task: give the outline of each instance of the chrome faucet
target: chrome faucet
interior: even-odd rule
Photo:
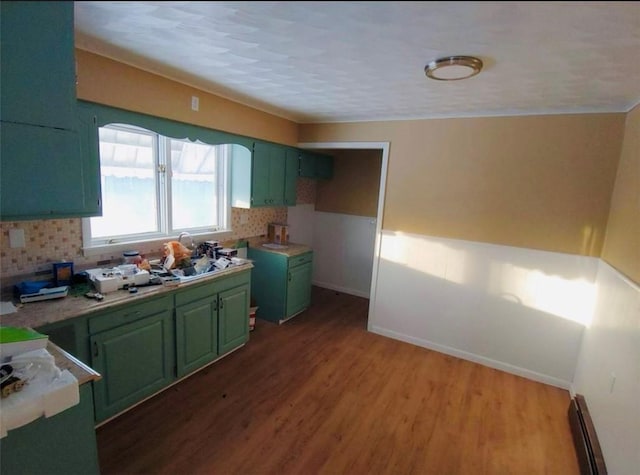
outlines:
[[[178,242],[182,244],[182,238],[184,237],[188,237],[190,242],[188,246],[186,245],[184,246],[193,251],[194,249],[193,237],[187,232],[181,232],[178,237]]]

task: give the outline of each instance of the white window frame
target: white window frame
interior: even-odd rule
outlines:
[[[126,235],[113,236],[102,238],[93,238],[91,232],[91,218],[82,218],[83,256],[90,256],[130,249],[134,245],[160,243],[177,239],[179,234],[184,231],[188,232],[195,240],[201,241],[213,239],[223,239],[231,237],[231,147],[225,145],[223,149],[217,176],[221,199],[217,201],[219,207],[218,212],[221,217],[220,226],[177,229],[173,229],[171,214],[172,193],[171,186],[171,152],[168,141],[173,140],[210,145],[198,140],[194,142],[188,139],[167,137],[147,129],[132,125],[120,124],[108,124],[103,127],[130,132],[137,132],[154,136],[153,144],[156,172],[156,195],[159,231]]]

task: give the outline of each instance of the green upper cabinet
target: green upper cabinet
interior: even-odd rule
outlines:
[[[333,175],[333,156],[323,155],[316,155],[315,177],[319,179],[331,179]]]
[[[295,193],[297,173],[297,154],[294,148],[265,142],[254,142],[252,151],[237,145],[232,146],[232,164],[231,168],[232,180],[232,206],[243,208],[286,206],[295,205]]]
[[[75,128],[75,112],[76,90],[74,44],[74,2],[38,2],[19,1],[15,2],[1,2],[0,30],[2,63],[0,96],[1,100],[1,121],[42,126],[70,130]]]
[[[300,150],[299,176],[308,178],[319,179],[330,179],[333,174],[333,157],[308,151],[309,150]]]
[[[296,187],[299,170],[299,154],[297,149],[291,148],[287,148],[285,152],[286,154],[285,174],[284,195],[284,205],[289,206],[295,206],[296,202],[297,192]]]
[[[307,178],[315,178],[315,166],[316,162],[315,160],[316,156],[314,153],[307,151],[301,151],[299,155],[299,176]]]
[[[273,144],[256,142],[253,149],[252,172],[252,184],[253,188],[252,203],[253,206],[282,206],[284,202],[284,192],[286,153],[284,148]]]
[[[73,32],[73,2],[1,2],[1,42],[2,66],[1,70],[0,175],[0,217],[1,221],[93,216],[100,215],[100,177],[96,120],[86,111],[78,108],[75,93],[75,70]]]

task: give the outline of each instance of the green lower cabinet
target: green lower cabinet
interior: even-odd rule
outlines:
[[[195,285],[189,285],[161,295],[132,301],[95,314],[39,327],[40,331],[50,336],[52,341],[80,359],[101,374],[102,379],[93,383],[93,402],[90,412],[95,412],[95,422],[100,423],[122,412],[144,399],[164,389],[178,379],[196,371],[214,360],[246,343],[249,338],[249,315],[252,273],[249,269]]]
[[[256,247],[248,249],[248,256],[254,263],[251,286],[252,296],[255,300],[258,307],[257,314],[259,318],[277,323],[281,323],[306,309],[310,304],[313,252],[308,252],[291,257],[280,253]]]
[[[176,307],[176,360],[177,376],[182,377],[194,371],[218,357],[218,323],[217,294],[210,297]]]
[[[311,295],[312,266],[311,262],[306,262],[289,269],[286,310],[286,316],[292,316],[308,308],[310,304]]]
[[[220,354],[224,354],[232,350],[245,343],[249,337],[249,320],[250,288],[248,284],[219,293],[219,312],[218,316],[219,330],[219,350]]]
[[[92,367],[102,375],[102,379],[94,383],[94,394],[96,422],[100,422],[124,410],[168,385],[174,380],[173,371],[174,361],[173,316],[170,309],[91,336],[90,343],[92,354]]]
[[[4,475],[31,474],[64,475],[78,474],[87,475],[100,473],[94,424],[92,383],[85,383],[79,387],[80,395],[80,403],[49,418],[42,417],[22,427],[9,431],[7,435],[0,440],[0,472]]]
[[[176,356],[177,378],[182,377],[197,370],[213,360],[247,342],[249,335],[250,274],[246,272],[233,275],[223,279],[180,290],[175,294],[176,322]]]

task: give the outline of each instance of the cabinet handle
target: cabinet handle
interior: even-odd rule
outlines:
[[[219,302],[219,308],[222,309],[224,308],[224,300],[220,299]]]
[[[141,314],[141,311],[136,311],[134,312],[128,313],[123,315],[124,318],[127,318],[131,316],[136,316]]]
[[[99,347],[97,343],[97,342],[94,341],[94,357],[98,357],[99,353]]]
[[[288,276],[288,281],[291,281],[292,277],[291,273],[289,271]]]

